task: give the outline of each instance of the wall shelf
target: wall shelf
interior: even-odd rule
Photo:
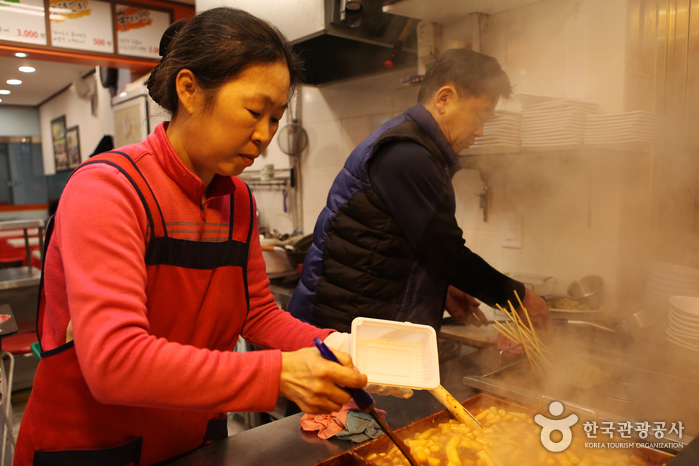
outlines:
[[[240,174],[239,178],[247,183],[251,187],[270,187],[268,188],[278,187],[285,188],[290,186],[292,178],[292,169],[288,168],[283,169],[275,169],[273,172],[273,177],[268,179],[267,178],[263,179],[262,170],[247,170]]]
[[[640,152],[645,153],[649,152],[653,146],[647,143],[641,142],[623,142],[625,143],[605,144],[577,144],[557,145],[535,146],[522,146],[498,144],[470,148],[459,153],[459,157],[465,157],[482,155],[513,154],[522,154],[581,151],[609,151]]]

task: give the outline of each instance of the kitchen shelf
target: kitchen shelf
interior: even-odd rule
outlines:
[[[541,0],[464,0],[457,2],[450,0],[402,0],[383,6],[383,12],[448,25],[458,22],[471,13],[479,12],[490,15],[532,4]]]
[[[262,170],[248,170],[240,174],[238,177],[252,187],[286,187],[290,184],[291,176],[291,168],[286,168],[284,169],[275,169],[273,178],[262,180]]]
[[[638,152],[645,153],[649,152],[653,146],[646,143],[636,142],[624,142],[626,143],[604,144],[577,144],[557,145],[535,146],[522,146],[499,144],[470,148],[459,153],[459,157],[465,157],[481,155],[512,154],[524,154],[554,152],[589,151],[605,151]]]

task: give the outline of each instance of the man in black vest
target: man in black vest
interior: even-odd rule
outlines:
[[[461,167],[457,154],[474,143],[475,137],[482,135],[484,123],[492,116],[499,99],[511,95],[510,81],[495,58],[465,49],[447,50],[427,72],[418,95],[418,104],[378,128],[352,152],[330,190],[328,203],[319,216],[314,233],[314,242],[305,260],[301,279],[288,309],[294,316],[319,326],[349,332],[353,318],[360,316],[427,324],[439,329],[445,307],[459,322],[488,323],[478,308],[478,299],[492,306],[519,306],[515,293],[521,298],[535,325],[550,327],[550,313],[544,300],[522,284],[500,273],[467,247],[455,217],[455,200],[452,177]]]

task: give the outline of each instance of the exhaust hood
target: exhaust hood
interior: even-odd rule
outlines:
[[[402,38],[403,46],[393,61],[394,68],[403,68],[417,65],[415,20],[407,17],[384,13],[382,9],[383,0],[322,0],[324,23],[322,29],[291,41],[295,50],[304,60],[307,84],[320,85],[376,73],[387,70],[385,62],[390,59],[397,41]]]

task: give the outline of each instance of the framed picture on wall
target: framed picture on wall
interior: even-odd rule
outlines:
[[[119,147],[140,142],[144,140],[149,134],[149,127],[146,95],[139,95],[113,105],[114,116],[115,120],[115,147]]]
[[[55,168],[56,171],[69,170],[69,164],[66,140],[66,133],[65,114],[59,117],[52,120],[51,122],[52,140],[54,152]]]
[[[67,129],[65,137],[69,164],[69,168],[74,168],[78,166],[81,162],[79,134],[78,126],[74,126]]]

